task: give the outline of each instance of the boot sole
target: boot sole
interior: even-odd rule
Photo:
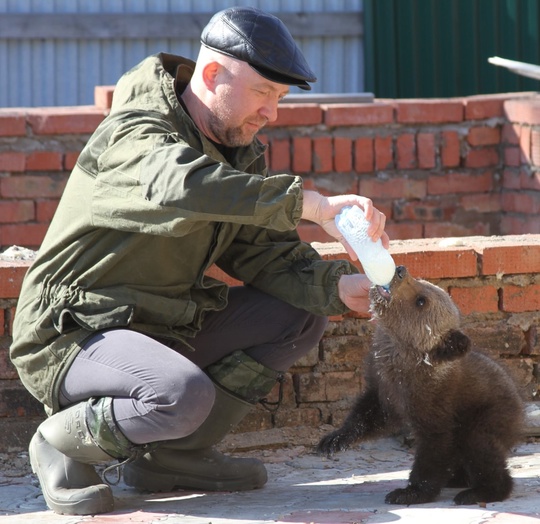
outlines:
[[[50,492],[44,480],[45,476],[42,472],[38,455],[37,447],[41,445],[47,445],[50,447],[50,452],[58,455],[57,460],[64,460],[64,456],[57,450],[48,444],[38,432],[32,438],[29,447],[29,457],[32,471],[37,477],[39,481],[45,501],[48,507],[56,513],[68,515],[92,515],[114,511],[114,499],[110,487],[103,484],[70,490],[64,489],[66,496],[82,495],[83,488],[86,493],[84,498],[67,500],[63,500],[56,497]],[[41,444],[37,440],[42,439]]]
[[[253,474],[247,477],[216,480],[194,475],[188,473],[176,476],[169,473],[159,473],[150,471],[144,468],[140,468],[133,464],[129,464],[124,468],[123,475],[125,484],[133,488],[144,491],[157,492],[169,492],[178,489],[202,491],[222,491],[227,492],[252,490],[261,488],[267,483],[267,474],[265,468],[258,474]]]

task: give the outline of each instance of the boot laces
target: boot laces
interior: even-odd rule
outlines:
[[[279,383],[278,400],[274,402],[269,401],[266,397],[259,400],[259,402],[265,409],[271,413],[276,413],[281,405],[283,399],[284,379],[285,378],[283,373],[280,373],[277,378],[277,382]]]
[[[117,463],[115,463],[105,468],[101,474],[102,480],[109,485],[114,486],[118,485],[122,477],[122,471],[124,466],[134,461],[146,453],[154,450],[158,447],[156,443],[150,443],[148,444],[133,446],[129,457],[119,458]],[[112,481],[108,475],[115,471],[115,477]]]

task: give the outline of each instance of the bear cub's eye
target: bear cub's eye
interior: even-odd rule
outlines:
[[[423,296],[418,296],[416,299],[416,304],[418,307],[422,307],[424,306],[426,302],[426,298]]]

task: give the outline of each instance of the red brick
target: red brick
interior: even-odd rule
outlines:
[[[489,320],[484,316],[476,322],[467,322],[466,331],[474,345],[490,353],[497,358],[501,356],[501,353],[517,356],[521,354],[526,345],[526,338],[522,330],[519,326],[512,326],[505,320]]]
[[[63,160],[61,152],[45,151],[36,151],[28,155],[26,159],[26,171],[57,171],[62,170],[63,166],[62,160]]]
[[[524,213],[534,215],[540,214],[540,192],[510,191],[506,191],[501,196],[502,210],[506,212]]]
[[[466,246],[454,247],[442,247],[435,243],[423,245],[419,242],[418,246],[407,244],[392,244],[390,251],[397,265],[405,265],[412,276],[416,277],[437,279],[446,278],[473,277],[477,275],[477,255],[474,249]]]
[[[503,116],[503,107],[508,95],[501,96],[499,95],[479,95],[477,96],[469,97],[464,100],[465,104],[465,120],[482,120],[492,118],[497,118]]]
[[[0,260],[0,298],[18,298],[19,296],[22,283],[24,277],[31,262],[17,262]]]
[[[243,283],[233,278],[216,266],[212,265],[206,272],[206,275],[221,281],[229,285],[230,286],[234,286],[241,285]]]
[[[298,401],[301,402],[326,401],[326,391],[324,378],[327,374],[315,372],[313,373],[297,373],[297,386]]]
[[[521,164],[531,164],[531,127],[527,126],[523,126],[521,130],[520,140],[519,144],[521,153],[520,158]]]
[[[480,126],[472,127],[469,131],[467,138],[468,141],[471,146],[479,146],[494,145],[499,144],[501,135],[500,129],[496,127]]]
[[[442,133],[441,156],[442,167],[456,167],[460,165],[460,143],[458,133],[454,131],[446,131]]]
[[[501,141],[503,144],[514,145],[518,145],[519,143],[521,126],[519,124],[505,123],[503,124]]]
[[[355,156],[354,165],[355,171],[359,173],[369,173],[373,171],[374,167],[374,140],[371,138],[359,138],[355,140],[354,149],[354,158]]]
[[[1,232],[2,244],[5,246],[18,245],[29,247],[37,247],[41,245],[47,231],[49,224],[37,224],[28,223],[24,224],[20,224],[4,225],[0,226]]]
[[[461,173],[451,173],[443,175],[434,174],[428,178],[427,188],[428,194],[468,193],[475,192],[481,193],[484,192],[489,192],[493,190],[493,180],[494,174],[490,171],[485,171],[481,174]]]
[[[442,237],[446,238],[451,237],[465,237],[475,235],[481,235],[486,236],[492,234],[489,221],[484,222],[476,221],[470,221],[465,224],[453,222],[438,222],[426,223],[424,229],[424,238],[433,238]]]
[[[423,238],[424,236],[424,225],[420,223],[407,223],[409,224],[401,223],[387,223],[385,230],[391,240],[403,240]]]
[[[333,165],[333,156],[332,137],[317,137],[313,139],[313,157],[314,171],[318,173],[327,173],[332,171]]]
[[[308,243],[319,242],[324,243],[331,242],[335,242],[335,240],[332,236],[327,233],[317,224],[310,222],[302,222],[297,226],[297,231],[300,237],[303,241]]]
[[[393,199],[403,198],[406,199],[420,199],[426,197],[426,184],[425,180],[415,179],[403,177],[388,179],[383,179],[372,177],[362,177],[360,180],[360,194],[367,196],[370,198]]]
[[[104,109],[111,109],[112,103],[115,86],[111,85],[112,86],[94,86],[94,104],[97,108]]]
[[[31,221],[35,219],[35,209],[34,202],[30,200],[16,201],[4,201],[0,201],[0,223],[10,223]]]
[[[468,152],[465,159],[465,167],[470,168],[477,168],[486,167],[497,166],[499,162],[499,155],[498,151],[496,147],[486,147],[481,149],[475,149]]]
[[[314,126],[322,123],[323,119],[323,112],[321,108],[318,104],[293,104],[281,103],[278,108],[278,117],[276,121],[268,124],[269,127],[284,126],[284,127],[295,126]]]
[[[394,119],[393,115],[394,111],[393,105],[388,103],[379,103],[376,102],[368,104],[335,104],[322,106],[324,110],[324,122],[328,127],[351,126],[366,126],[381,125],[393,123]]]
[[[12,307],[6,310],[6,316],[8,317],[7,334],[12,337],[13,331],[13,324],[15,316],[16,308]]]
[[[92,106],[81,106],[79,107],[53,107],[29,109],[27,118],[34,134],[38,135],[77,134],[90,134],[94,132],[97,127],[105,117],[104,111]]]
[[[436,154],[435,147],[435,135],[432,133],[419,133],[417,137],[418,163],[418,167],[422,169],[433,169],[436,165],[435,158]]]
[[[500,194],[467,194],[460,197],[460,206],[466,211],[475,211],[483,213],[501,212],[501,198]]]
[[[369,337],[359,336],[357,332],[352,334],[342,334],[327,336],[321,340],[320,345],[325,364],[343,369],[353,370],[362,365],[370,349]]]
[[[504,102],[504,114],[509,122],[516,123],[534,125],[540,125],[540,101],[536,99],[508,100]]]
[[[325,372],[323,382],[325,385],[325,400],[330,401],[336,401],[344,399],[344,392],[349,392],[350,396],[355,396],[360,389],[361,383],[361,373],[353,371],[338,371],[334,372]]]
[[[307,137],[293,137],[292,141],[293,145],[292,162],[292,168],[294,173],[309,173],[312,169],[312,145],[311,138]]]
[[[393,144],[393,140],[391,136],[381,137],[383,136],[377,136],[375,139],[375,169],[378,170],[392,169],[394,167],[393,160],[393,152],[392,148]]]
[[[517,313],[540,310],[540,284],[531,284],[521,287],[522,286],[508,285],[503,287],[501,305],[503,311],[508,312]]]
[[[475,245],[475,248],[481,256],[482,275],[496,275],[528,273],[540,273],[540,238],[530,239],[527,243],[520,237],[515,238],[509,237],[507,238],[497,239],[492,242]]]
[[[450,220],[455,212],[456,205],[445,206],[440,202],[429,202],[416,200],[408,201],[396,199],[394,202],[392,217],[395,220],[403,221],[409,220],[426,222],[431,221]]]
[[[505,189],[521,189],[521,177],[520,172],[514,169],[509,169],[507,168],[503,170],[502,187]]]
[[[80,154],[80,150],[75,152],[69,152],[64,155],[64,162],[63,166],[64,170],[68,171],[72,171],[75,166],[77,161]]]
[[[275,420],[274,425],[270,425],[270,428],[275,427],[291,427],[295,428],[302,427],[318,427],[322,424],[321,411],[319,408],[302,408],[294,406],[296,407],[289,409],[284,409],[280,408],[273,416]]]
[[[46,176],[22,176],[18,177],[11,177],[0,179],[0,194],[5,198],[59,198],[62,194],[67,181],[65,178]]]
[[[517,167],[521,165],[521,151],[519,147],[505,147],[503,150],[503,165],[510,167]]]
[[[334,137],[334,170],[341,173],[346,172],[352,171],[352,139],[345,137]]]
[[[40,200],[36,202],[36,220],[42,223],[51,221],[58,206],[59,200]]]
[[[416,167],[415,135],[406,133],[399,135],[396,140],[396,151],[397,169],[411,169]]]
[[[499,309],[498,304],[499,300],[497,288],[487,285],[477,287],[451,287],[449,291],[452,298],[462,313],[465,315],[476,313],[496,313]]]
[[[26,158],[24,153],[18,152],[10,152],[6,152],[0,153],[0,172],[23,172],[25,169]]]
[[[530,154],[532,162],[535,166],[540,166],[540,131],[536,130],[531,130],[531,147]]]
[[[459,122],[463,121],[464,110],[462,100],[455,101],[446,99],[431,99],[427,100],[423,99],[396,101],[397,113],[397,122],[409,124],[420,123],[440,123]]]
[[[529,173],[527,169],[523,169],[520,174],[520,187],[523,189],[527,189],[531,190],[540,191],[540,172],[536,171]]]
[[[291,158],[290,143],[289,139],[273,139],[270,144],[270,149],[269,147],[271,162],[271,170],[274,172],[280,172],[289,171],[291,167]]]
[[[518,216],[513,216],[503,215],[500,219],[500,234],[505,235],[540,234],[540,221],[535,217],[529,217],[528,215]]]
[[[9,109],[0,109],[0,136],[26,136],[26,119],[25,114],[20,112]]]

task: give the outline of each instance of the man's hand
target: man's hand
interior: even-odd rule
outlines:
[[[386,216],[374,207],[372,201],[368,198],[353,194],[328,197],[325,197],[313,191],[304,191],[304,200],[302,218],[317,223],[328,233],[337,240],[343,244],[352,260],[356,260],[357,256],[338,230],[335,224],[335,216],[340,213],[343,207],[356,205],[363,209],[367,219],[370,223],[368,230],[368,234],[375,242],[380,238],[384,247],[389,248],[389,237],[384,231]]]
[[[365,313],[369,311],[370,302],[369,297],[369,290],[372,284],[364,274],[355,274],[351,275],[342,275],[338,283],[338,293],[341,300],[348,308],[354,311]]]

